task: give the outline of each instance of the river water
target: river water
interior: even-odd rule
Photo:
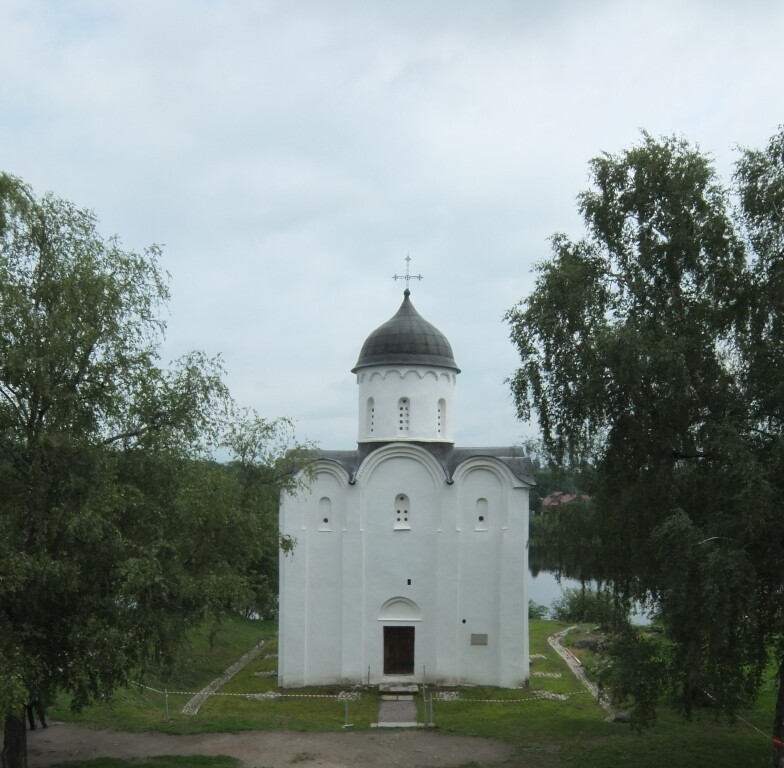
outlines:
[[[561,597],[565,589],[574,589],[582,586],[580,581],[563,577],[559,582],[554,573],[547,571],[541,571],[535,576],[529,572],[528,579],[528,598],[538,604],[550,607],[553,601]],[[632,624],[650,624],[649,616],[636,611],[632,616]],[[590,583],[587,585],[595,588],[596,584]]]
[[[528,588],[528,593],[529,599],[538,604],[550,607],[553,601],[560,598],[566,588],[578,588],[582,585],[579,581],[562,577],[560,584],[555,575],[551,572],[545,571],[540,571],[537,576],[533,576],[529,571]]]

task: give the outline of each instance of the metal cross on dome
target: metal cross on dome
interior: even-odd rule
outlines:
[[[420,280],[424,278],[421,274],[417,275],[409,275],[409,269],[411,258],[407,253],[406,259],[406,274],[400,276],[396,274],[392,276],[395,281],[400,280],[406,280],[406,291],[409,291],[409,282],[411,279]]]

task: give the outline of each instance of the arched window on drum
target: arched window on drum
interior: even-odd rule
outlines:
[[[365,419],[366,431],[368,435],[374,434],[375,422],[375,409],[374,398],[370,397],[367,401],[366,406],[366,415]]]
[[[401,397],[398,401],[398,430],[399,434],[404,435],[408,434],[410,429],[410,400],[406,397]]]
[[[442,398],[438,400],[437,409],[437,435],[443,438],[446,434],[446,420],[447,416],[446,411],[446,400]]]

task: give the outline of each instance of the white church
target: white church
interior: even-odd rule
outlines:
[[[508,448],[464,448],[454,445],[454,389],[459,371],[448,338],[416,312],[407,287],[398,313],[366,337],[354,369],[358,386],[358,449],[320,451],[308,490],[283,497],[280,510],[280,532],[297,539],[293,552],[280,558],[279,686],[286,687],[334,684],[483,684],[510,688],[522,686],[529,677],[527,570],[529,489],[533,484],[528,460]]]

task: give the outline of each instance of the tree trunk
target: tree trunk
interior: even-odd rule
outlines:
[[[776,701],[772,735],[773,743],[773,751],[771,764],[772,768],[784,768],[784,659],[782,659],[779,666],[778,683],[778,692]]]
[[[0,754],[0,765],[4,768],[27,768],[26,731],[23,711],[21,714],[10,711],[6,713],[4,732],[4,741],[2,750]]]

